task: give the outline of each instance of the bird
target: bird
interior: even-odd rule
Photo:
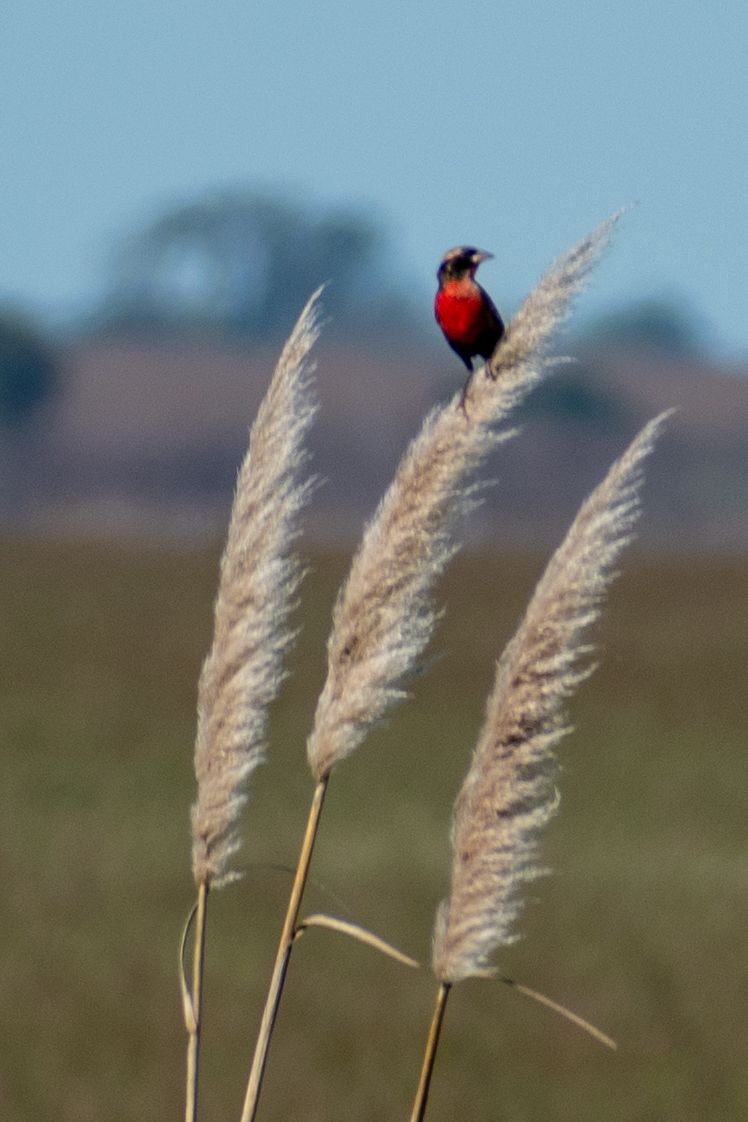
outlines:
[[[459,407],[466,413],[467,392],[473,375],[473,358],[480,357],[488,361],[505,332],[504,322],[489,295],[475,279],[476,270],[482,262],[493,258],[494,254],[469,246],[458,246],[447,251],[442,258],[437,272],[438,286],[434,304],[435,318],[449,345],[467,367],[469,374],[463,387]],[[485,368],[488,377],[496,379],[486,361]]]

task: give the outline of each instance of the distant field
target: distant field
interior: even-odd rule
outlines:
[[[599,632],[601,665],[572,705],[575,732],[563,743],[562,809],[547,833],[544,858],[555,874],[533,884],[519,942],[500,957],[504,971],[572,1007],[617,1038],[620,1051],[612,1055],[567,1023],[493,982],[465,982],[450,1000],[428,1122],[608,1122],[737,1122],[748,1117],[748,879],[746,695],[748,581],[741,560],[645,560],[627,555]],[[3,809],[0,819],[0,1116],[7,1122],[162,1122],[182,1115],[184,1046],[176,976],[177,941],[192,898],[188,833],[196,676],[210,637],[217,554],[6,540],[0,550],[0,705]],[[517,621],[544,559],[525,555],[458,559],[439,593],[448,610],[412,699],[333,776],[306,908],[353,916],[425,962],[434,908],[446,889],[450,808],[479,724],[495,657]],[[339,555],[316,555],[303,590],[302,630],[286,689],[274,715],[269,763],[256,776],[247,820],[244,881],[211,898],[205,1016],[203,1097],[205,1121],[237,1118],[285,893],[311,789],[303,748],[321,680],[331,602],[347,562]],[[434,983],[332,933],[314,930],[296,948],[268,1071],[262,1122],[377,1122],[408,1118]]]

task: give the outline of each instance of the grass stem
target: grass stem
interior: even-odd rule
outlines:
[[[327,774],[316,784],[285,917],[256,1044],[241,1118],[241,1122],[253,1122],[256,1115],[267,1059],[271,1037],[279,1006],[286,974],[294,942],[299,910],[307,878],[329,778]]]
[[[204,965],[205,939],[207,908],[208,884],[204,881],[199,884],[195,916],[193,955],[192,982],[190,999],[191,1015],[188,1020],[188,1033],[185,1114],[185,1122],[197,1122],[202,993]]]
[[[424,1054],[419,1083],[414,1103],[410,1122],[422,1122],[425,1114],[431,1079],[435,1062],[438,1044],[448,996],[452,985],[447,982],[442,982],[439,987]]]

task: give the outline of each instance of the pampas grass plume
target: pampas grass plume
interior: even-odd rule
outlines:
[[[251,429],[249,448],[238,475],[226,546],[221,562],[212,647],[204,663],[198,685],[198,719],[195,759],[198,798],[192,810],[192,863],[196,885],[218,886],[231,876],[228,862],[239,846],[238,818],[247,800],[247,780],[262,761],[268,709],[283,679],[282,658],[291,638],[287,621],[301,572],[291,549],[298,532],[298,516],[311,491],[312,479],[301,477],[308,458],[303,441],[316,411],[308,355],[318,336],[318,290],[309,300],[281,354],[266,395]]]
[[[328,643],[328,671],[306,750],[315,780],[327,776],[334,765],[357,749],[371,727],[403,696],[403,683],[416,666],[433,630],[436,614],[431,597],[433,587],[456,548],[453,532],[457,518],[474,497],[471,481],[488,454],[509,433],[497,433],[496,428],[540,379],[548,365],[543,358],[555,330],[568,313],[571,301],[608,241],[619,215],[612,216],[552,266],[520,308],[489,362],[494,381],[479,370],[472,380],[466,415],[458,406],[459,396],[430,414],[405,455],[364,536],[334,610],[333,627]]]
[[[630,536],[638,514],[643,465],[668,414],[651,420],[584,503],[563,542],[551,560],[536,589],[520,627],[499,660],[493,688],[470,767],[455,804],[453,826],[453,856],[450,897],[438,909],[433,946],[432,966],[439,982],[448,985],[469,976],[493,973],[492,954],[512,940],[523,884],[540,873],[535,860],[539,834],[557,807],[554,752],[565,731],[563,704],[580,680],[590,672],[579,660],[590,649],[581,642],[585,630],[597,616],[601,601],[614,575],[613,565]]]

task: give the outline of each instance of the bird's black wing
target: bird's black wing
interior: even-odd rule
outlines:
[[[488,317],[492,317],[495,323],[495,327],[497,332],[497,339],[503,335],[505,330],[505,324],[499,312],[490,296],[482,286],[478,285],[480,289],[484,303],[484,308]]]
[[[473,346],[473,354],[478,354],[486,361],[490,359],[505,332],[505,327],[502,317],[490,297],[481,286],[479,286],[483,301],[483,312],[482,317],[483,323],[480,333]]]

